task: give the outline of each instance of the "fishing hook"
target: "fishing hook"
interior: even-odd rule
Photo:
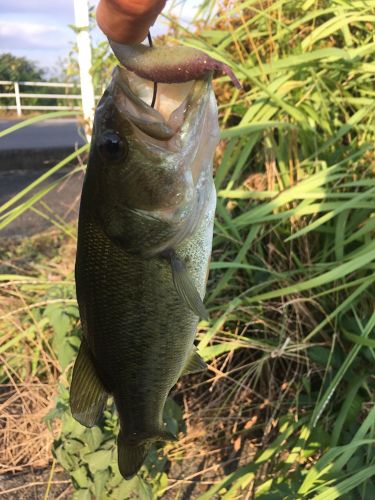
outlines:
[[[157,94],[157,82],[154,81],[153,86],[153,95],[150,107],[154,108],[156,100]],[[149,30],[147,36],[149,44],[149,45],[152,49],[153,45],[151,34]]]

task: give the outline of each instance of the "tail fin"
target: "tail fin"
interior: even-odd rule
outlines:
[[[139,443],[131,444],[127,443],[122,440],[120,434],[118,441],[118,464],[121,475],[126,479],[130,479],[135,476],[143,464],[151,448],[152,442],[146,441]]]
[[[175,441],[176,437],[167,431],[162,431],[157,435],[153,435],[140,441],[132,443],[124,440],[121,431],[118,437],[118,464],[121,475],[128,480],[135,476],[143,464],[151,448],[152,444],[158,441]]]

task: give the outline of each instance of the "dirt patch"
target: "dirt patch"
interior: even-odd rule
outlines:
[[[72,498],[73,490],[69,477],[66,473],[59,469],[54,469],[50,466],[49,468],[40,469],[28,468],[21,472],[14,474],[9,474],[0,475],[0,495],[1,499],[12,500],[18,500],[22,498],[24,500],[37,500],[45,498],[56,500],[60,500]]]

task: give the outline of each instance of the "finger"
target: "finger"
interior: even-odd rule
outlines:
[[[110,38],[118,43],[131,44],[139,43],[146,38],[149,29],[156,19],[165,5],[166,0],[100,0],[96,13],[97,22],[101,30]]]

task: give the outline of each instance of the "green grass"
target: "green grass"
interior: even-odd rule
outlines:
[[[121,482],[114,460],[114,430],[118,422],[109,412],[101,430],[86,431],[67,414],[67,388],[79,332],[74,294],[72,269],[61,277],[54,259],[61,262],[61,250],[47,263],[43,259],[25,274],[22,269],[4,273],[1,280],[11,306],[19,311],[4,318],[5,341],[0,346],[0,353],[24,381],[35,375],[44,380],[60,380],[60,397],[50,419],[62,418],[62,435],[55,443],[55,457],[71,474],[79,495],[99,494],[108,499],[129,495],[131,490],[146,498],[165,495],[177,497],[188,488],[184,482],[171,480],[180,463],[198,483],[194,495],[199,498],[260,498],[373,499],[375,488],[374,348],[375,344],[374,284],[375,130],[375,45],[374,41],[375,3],[367,1],[249,1],[229,3],[218,15],[213,9],[215,1],[203,1],[197,31],[193,34],[176,25],[175,40],[202,49],[231,65],[244,85],[243,91],[234,90],[226,78],[218,77],[214,83],[218,99],[222,137],[217,156],[215,182],[219,193],[211,269],[206,300],[212,320],[199,324],[198,349],[209,365],[209,374],[181,380],[172,396],[183,406],[188,432],[186,436],[178,408],[171,403],[166,419],[169,426],[182,432],[179,443],[155,452],[135,484]],[[3,208],[0,222],[3,226],[41,199],[26,192]],[[166,457],[172,460],[172,472],[166,477]],[[29,353],[28,362],[20,369],[23,352]],[[9,381],[9,370],[0,371],[3,382]],[[52,283],[46,278],[53,268],[57,280]],[[216,464],[222,464],[213,476],[211,468]],[[43,359],[43,349],[50,354]],[[36,355],[33,346],[40,344]]]

